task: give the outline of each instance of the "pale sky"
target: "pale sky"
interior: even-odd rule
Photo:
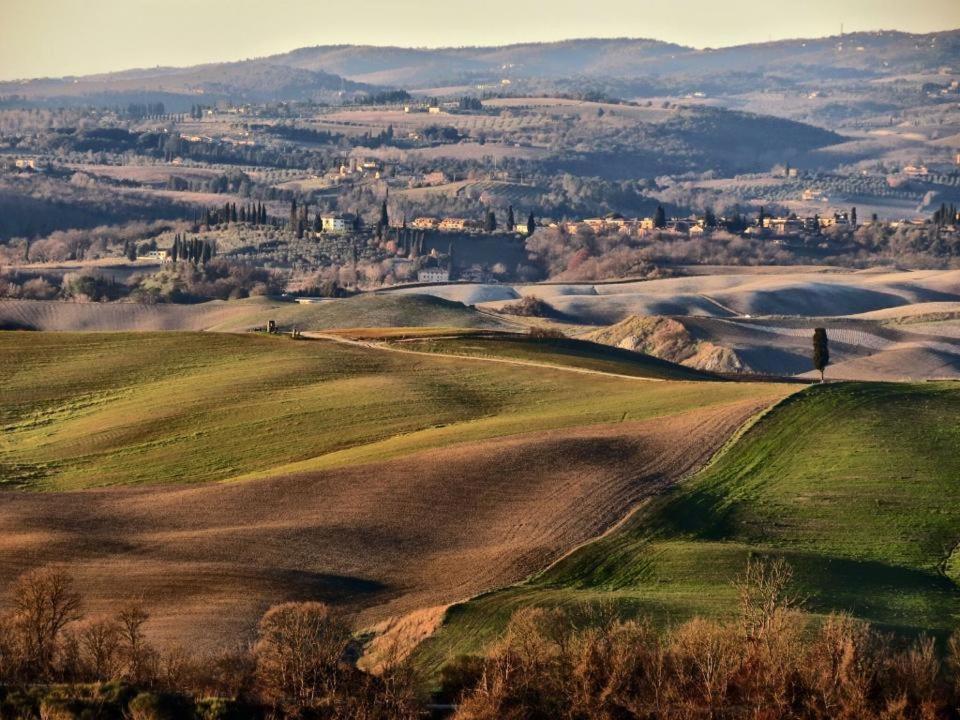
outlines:
[[[181,66],[262,56],[311,45],[340,44],[395,45],[413,47],[484,45],[590,37],[647,37],[699,47],[713,47],[788,38],[835,35],[843,22],[845,31],[892,29],[919,33],[960,27],[960,0],[951,0],[683,0],[0,0],[0,79],[76,75],[161,65]]]

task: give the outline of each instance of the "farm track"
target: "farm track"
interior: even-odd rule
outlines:
[[[461,360],[488,362],[519,366],[540,368],[581,374],[596,375],[636,381],[651,382],[663,382],[663,378],[654,378],[607,372],[598,370],[525,360],[484,356],[437,352],[412,350],[392,344],[358,340],[332,334],[327,334],[315,332],[303,332],[302,336],[313,339],[336,342],[368,349],[437,358],[438,357]]]

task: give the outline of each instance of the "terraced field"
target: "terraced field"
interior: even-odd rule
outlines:
[[[531,580],[452,608],[441,631],[420,649],[420,662],[434,669],[453,654],[478,651],[496,635],[514,609],[528,605],[611,604],[624,614],[650,616],[660,623],[676,622],[695,615],[721,616],[735,611],[736,597],[732,582],[752,554],[783,556],[796,568],[795,590],[807,597],[811,612],[845,611],[896,631],[944,633],[955,629],[960,618],[957,549],[960,538],[960,385],[950,382],[916,384],[850,383],[811,387],[784,400],[728,448],[711,466],[649,501],[616,531],[584,547]]]
[[[283,599],[318,598],[341,604],[367,624],[450,603],[522,579],[618,522],[635,504],[697,468],[750,416],[792,390],[773,384],[660,381],[572,371],[557,354],[552,368],[475,358],[393,352],[359,345],[264,336],[204,333],[66,334],[0,332],[0,477],[7,489],[0,511],[0,583],[38,564],[63,563],[75,575],[94,612],[133,595],[143,596],[153,614],[149,631],[160,640],[193,640],[200,625],[209,644],[231,643],[248,631],[264,608]],[[645,360],[618,360],[638,374]]]

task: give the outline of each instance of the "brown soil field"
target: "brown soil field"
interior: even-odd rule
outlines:
[[[152,615],[147,629],[156,641],[212,648],[246,639],[259,615],[274,602],[295,599],[322,599],[340,605],[365,626],[464,599],[485,590],[515,582],[555,560],[566,551],[611,527],[647,496],[698,468],[751,416],[789,389],[774,385],[763,397],[667,418],[526,434],[478,443],[467,443],[357,467],[206,486],[127,488],[61,493],[7,493],[0,511],[0,584],[31,568],[60,563],[74,575],[92,614],[131,598],[142,598]]]

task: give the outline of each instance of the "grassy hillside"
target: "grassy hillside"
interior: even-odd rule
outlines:
[[[685,380],[708,380],[714,378],[709,374],[640,353],[587,341],[565,338],[532,339],[528,336],[503,333],[491,333],[397,341],[393,344],[399,348],[419,351],[470,356],[513,359],[526,362],[568,366],[593,371],[660,379]]]
[[[624,613],[651,616],[663,624],[698,614],[712,616],[731,612],[737,603],[731,582],[753,553],[784,555],[796,569],[796,589],[806,596],[812,612],[846,611],[881,625],[908,632],[953,630],[960,618],[960,564],[956,550],[960,535],[960,387],[953,382],[910,385],[852,383],[812,387],[787,399],[755,425],[706,470],[651,501],[616,532],[577,551],[545,573],[521,585],[487,595],[453,609],[440,633],[420,650],[423,663],[436,667],[452,653],[477,651],[496,634],[513,610],[523,605],[611,601]]]
[[[750,386],[625,382],[621,379],[494,363],[394,353],[327,342],[250,335],[190,334],[53,334],[0,332],[0,364],[6,369],[0,381],[0,476],[5,483],[32,488],[61,489],[118,484],[212,481],[266,473],[279,469],[328,467],[393,456],[429,448],[535,430],[646,418],[775,392]]]
[[[471,358],[402,353],[361,345],[255,334],[177,333],[60,334],[0,332],[0,478],[6,491],[0,504],[0,587],[28,569],[54,563],[69,566],[93,613],[107,611],[129,597],[144,597],[152,614],[148,632],[157,640],[212,647],[235,644],[249,633],[266,606],[286,600],[322,599],[355,614],[358,628],[413,612],[439,613],[445,605],[527,577],[620,520],[630,508],[701,465],[747,418],[792,390],[775,384],[660,382]]]

